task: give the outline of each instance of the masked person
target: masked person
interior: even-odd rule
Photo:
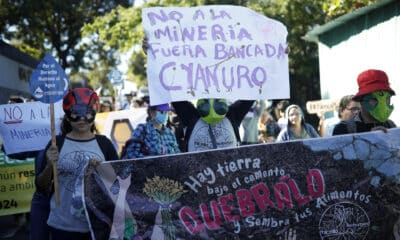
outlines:
[[[56,146],[48,144],[40,161],[37,162],[42,163],[37,172],[35,180],[37,191],[47,194],[51,196],[50,205],[50,212],[47,221],[50,231],[51,239],[63,240],[70,239],[91,239],[88,224],[83,206],[82,186],[85,167],[89,162],[93,162],[113,160],[117,160],[118,156],[111,141],[105,136],[95,134],[94,119],[99,106],[99,98],[95,92],[87,88],[75,88],[67,93],[63,100],[63,109],[65,113],[61,126],[61,130],[62,134],[56,137]],[[53,174],[53,164],[56,164],[58,175],[58,189],[60,200],[60,204],[56,205],[55,199],[52,186]]]
[[[173,102],[172,104],[185,129],[185,140],[188,152],[229,147],[234,147],[240,145],[239,127],[243,119],[252,106],[254,102],[253,100],[239,100],[228,106],[226,99],[199,99],[195,107],[191,102],[183,101]]]
[[[169,118],[169,112],[172,110],[168,104],[160,104],[162,105],[150,106],[147,110],[148,116],[145,124],[139,124],[134,131],[131,138],[127,141],[121,154],[121,158],[126,159],[133,159],[148,156],[164,155],[168,154],[181,153],[174,132],[166,125]]]
[[[360,102],[361,105],[361,109],[359,113],[353,117],[336,125],[333,131],[333,135],[337,135],[351,133],[357,133],[378,130],[383,130],[396,127],[393,121],[390,120],[389,117],[395,107],[391,103],[391,97],[396,94],[390,87],[387,74],[381,70],[370,69],[359,74],[357,79],[359,90],[357,94],[353,98],[354,101]]]

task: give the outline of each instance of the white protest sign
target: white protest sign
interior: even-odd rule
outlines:
[[[232,100],[243,99],[285,99],[290,98],[288,63],[288,56],[285,52],[287,45],[286,41],[287,29],[283,24],[244,7],[225,5],[211,5],[198,7],[163,7],[145,8],[142,12],[143,26],[147,36],[149,45],[147,52],[147,73],[150,97],[150,101],[152,105],[175,101],[203,98],[224,98]]]
[[[325,99],[321,100],[313,101],[308,101],[306,104],[307,112],[311,114],[322,113],[333,111],[336,111],[337,106],[338,107],[340,99]]]
[[[4,148],[7,154],[11,154],[21,152],[43,150],[51,139],[50,122],[50,109],[49,105],[41,102],[28,102],[26,103],[12,104],[0,105],[0,132],[3,142]],[[62,101],[59,101],[54,104],[55,114],[55,127],[57,132],[59,132],[62,118],[64,114],[62,107]]]

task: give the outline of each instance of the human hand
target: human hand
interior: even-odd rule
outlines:
[[[46,152],[47,165],[51,166],[55,163],[57,162],[59,156],[59,152],[57,146],[53,145],[51,146],[50,146]]]
[[[148,39],[146,35],[145,37],[142,41],[142,50],[143,50],[146,55],[147,53],[147,51],[149,47]]]
[[[88,166],[91,167],[97,167],[102,161],[98,159],[93,158],[89,160]]]

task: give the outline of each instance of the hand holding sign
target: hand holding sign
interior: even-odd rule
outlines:
[[[30,87],[31,93],[36,100],[46,103],[50,103],[51,127],[51,137],[52,148],[56,148],[56,133],[55,128],[54,107],[54,103],[63,98],[67,91],[69,86],[69,81],[64,71],[61,67],[50,54],[46,54],[35,70],[31,76],[30,81]],[[58,183],[58,179],[57,168],[56,164],[52,164],[53,168],[54,185],[56,205],[59,205]],[[55,159],[49,159],[53,161]]]

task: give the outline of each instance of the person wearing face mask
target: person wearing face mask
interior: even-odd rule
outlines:
[[[391,103],[391,97],[396,94],[390,87],[387,74],[383,70],[370,69],[360,73],[357,79],[359,90],[357,94],[353,98],[354,101],[360,102],[361,106],[360,112],[353,117],[336,125],[333,131],[333,135],[338,135],[342,134],[366,132],[370,131],[381,130],[386,131],[387,128],[395,128],[396,126],[394,122],[389,119],[394,107]]]
[[[132,159],[150,156],[162,155],[180,153],[180,151],[174,132],[166,125],[169,117],[169,112],[172,110],[169,104],[162,104],[160,105],[150,106],[147,110],[148,115],[146,123],[138,125],[134,131],[131,138],[126,143],[123,151],[121,154],[121,158],[126,159]]]
[[[228,106],[226,99],[199,99],[196,104],[196,106],[190,102],[186,101],[173,102],[172,104],[185,129],[185,140],[188,152],[239,146],[241,141],[240,139],[239,130],[240,125],[243,119],[254,103],[254,100],[239,100]]]
[[[276,140],[278,142],[294,140],[301,139],[314,138],[319,137],[317,132],[310,124],[305,122],[304,115],[302,109],[297,105],[294,104],[287,107],[285,113],[285,117],[287,120],[287,125],[280,132]]]
[[[99,98],[95,92],[88,88],[75,88],[67,93],[63,99],[63,109],[65,113],[61,126],[61,130],[62,134],[56,137],[56,145],[48,144],[45,150],[39,153],[36,161],[40,166],[35,166],[35,183],[37,191],[49,197],[49,206],[41,201],[40,218],[31,218],[34,223],[33,227],[39,227],[42,219],[47,217],[47,224],[49,228],[51,239],[63,240],[64,239],[92,239],[89,230],[89,226],[83,206],[83,181],[85,166],[90,163],[94,164],[101,161],[118,160],[118,155],[112,143],[106,136],[96,134],[94,123],[95,116],[99,106]],[[60,203],[56,204],[53,188],[53,164],[56,164],[58,175],[58,190]]]

